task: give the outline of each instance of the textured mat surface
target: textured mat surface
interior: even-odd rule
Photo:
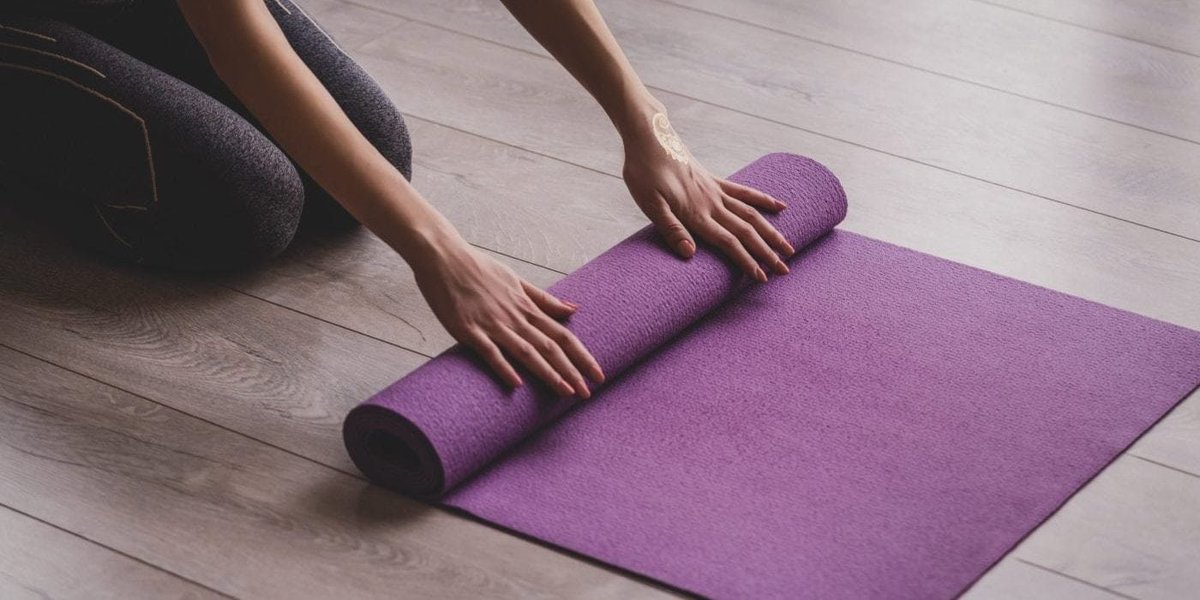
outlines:
[[[830,230],[845,216],[846,198],[835,177],[817,163],[795,155],[773,154],[745,167],[733,179],[769,192],[791,205],[773,220],[798,248],[790,275],[753,286],[708,250],[685,262],[672,257],[646,229],[561,280],[552,291],[583,306],[569,325],[598,358],[611,380],[588,403],[564,402],[536,385],[506,393],[469,353],[453,348],[352,410],[345,424],[346,444],[355,462],[372,480],[410,494],[435,498],[492,522],[692,592],[715,597],[950,597],[962,591],[1200,382],[1200,333],[1170,325],[846,232]]]

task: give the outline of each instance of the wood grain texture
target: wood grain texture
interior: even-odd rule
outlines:
[[[1200,506],[1200,478],[1131,457],[1122,457],[1072,499],[1050,520],[1013,551],[1013,555],[1133,597],[1173,599],[1193,597],[1200,584],[1200,520],[1195,507]]]
[[[839,174],[852,200],[847,229],[1184,325],[1200,328],[1200,316],[1187,296],[1200,294],[1200,247],[1193,242],[1057,204],[1014,191],[702,103],[664,94],[677,126],[684,131],[698,157],[717,173],[728,173],[764,153],[783,149],[817,157]],[[608,184],[586,173],[567,175],[551,161],[526,153],[533,166],[511,179],[479,162],[453,171],[473,188],[534,190],[549,184],[566,191],[550,197],[527,196],[530,216],[536,216],[536,207],[571,201],[570,210],[593,210],[591,203],[599,202],[633,228],[641,218],[616,179],[620,171],[621,149],[604,118],[555,63],[412,22],[371,44],[373,51],[360,53],[360,60],[398,103],[424,119],[435,120],[606,173],[615,181]],[[509,214],[488,211],[487,228],[472,228],[468,205],[446,203],[443,208],[454,222],[463,222],[474,242],[528,260],[548,263],[559,271],[569,271],[623,237],[625,226],[599,231],[567,222],[544,228],[529,220],[518,227],[504,223]],[[524,230],[536,238],[549,235],[546,246],[566,249],[556,262],[511,242],[512,232]],[[437,83],[419,90],[407,84],[414,79]],[[478,168],[488,172],[488,178],[471,176]],[[528,101],[536,89],[537,103]],[[1148,295],[1147,288],[1163,291]]]
[[[207,420],[345,470],[353,469],[340,440],[341,419],[352,406],[424,361],[425,357],[215,285],[198,276],[147,271],[80,256],[48,233],[5,212],[0,241],[0,342],[164,403]]]
[[[267,268],[210,279],[148,272],[80,257],[0,209],[0,347],[0,372],[0,501],[127,554],[97,560],[95,578],[122,572],[124,562],[167,570],[229,594],[260,597],[649,597],[660,590],[499,531],[370,487],[355,474],[341,447],[338,426],[346,409],[451,343],[413,285],[409,270],[384,244],[364,233],[300,244]],[[1067,202],[1178,232],[1195,231],[1196,153],[1167,138],[1012,94],[1127,119],[1147,127],[1182,105],[1163,86],[1192,90],[1190,59],[987,4],[921,0],[909,10],[943,7],[946,20],[879,22],[895,5],[880,5],[860,23],[835,21],[850,12],[824,0],[778,12],[771,21],[793,27],[802,14],[828,20],[816,31],[780,32],[656,1],[608,0],[600,5],[698,157],[722,175],[769,151],[786,150],[815,156],[839,174],[853,200],[847,229],[1200,330],[1200,244],[1060,203]],[[540,286],[550,284],[645,223],[623,189],[619,143],[602,112],[494,1],[305,0],[304,7],[379,80],[408,117],[414,135],[417,185],[470,239]],[[1142,440],[1122,459],[967,594],[974,598],[1164,596],[1192,588],[1198,517],[1192,474],[1200,473],[1200,394],[1194,394]],[[755,21],[776,1],[670,0]],[[19,555],[0,542],[0,565],[38,563],[40,537]],[[972,58],[1011,37],[1027,45],[983,64]],[[863,55],[886,52],[941,76]],[[1095,6],[1136,17],[1109,0],[1089,0]],[[1086,6],[1070,0],[1047,10]],[[87,554],[99,547],[74,537]],[[915,35],[929,47],[906,47]],[[1194,127],[1184,114],[1173,127]]]
[[[645,81],[651,86],[977,178],[1200,240],[1200,170],[1200,144],[1184,141],[821,44],[656,1],[612,0],[603,4],[611,26]],[[517,28],[500,17],[503,7],[488,0],[464,0],[460,2],[363,0],[379,9],[540,54]],[[359,48],[362,54],[427,65],[430,51],[412,37],[415,29],[402,26]],[[499,56],[456,71],[467,80],[498,68],[518,82],[526,78],[502,68]],[[526,101],[535,109],[543,94],[533,87]],[[411,101],[398,97],[406,109]]]
[[[225,597],[213,591],[7,508],[0,506],[0,597],[10,600],[35,599],[66,599],[123,600],[136,597],[189,600],[213,599]]]
[[[663,596],[657,590],[531,543],[375,488],[363,481],[25,355],[0,347],[0,487],[0,502],[232,596],[274,598],[365,597],[614,598]]]
[[[671,3],[743,21],[762,27],[866,54],[1158,132],[1200,142],[1200,59],[1163,49],[983,3],[951,0],[886,1],[882,2],[821,0],[805,2],[782,0],[666,0]]]
[[[1192,0],[983,0],[990,3],[1101,32],[1166,48],[1200,57],[1200,6]]]

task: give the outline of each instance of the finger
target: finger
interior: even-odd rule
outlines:
[[[757,210],[741,201],[734,200],[727,203],[727,208],[736,215],[752,225],[762,238],[781,254],[785,257],[790,257],[795,254],[795,249],[777,229]]]
[[[546,291],[522,279],[521,283],[524,291],[537,307],[552,317],[559,319],[567,318],[577,310],[578,305],[558,298]]]
[[[677,254],[684,258],[689,258],[695,254],[696,245],[694,240],[689,232],[672,211],[668,203],[660,197],[650,210],[648,214],[656,228],[665,239],[669,247],[673,249]]]
[[[786,208],[786,204],[766,193],[750,187],[727,180],[718,180],[720,186],[725,193],[752,206],[765,210],[776,212]]]
[[[739,216],[727,210],[719,210],[714,217],[731,232],[735,235],[745,248],[761,263],[767,265],[776,273],[782,275],[788,273],[788,268],[780,257],[762,237],[754,227]]]
[[[594,357],[574,334],[560,323],[546,317],[536,317],[530,321],[550,338],[557,342],[576,366],[596,383],[602,383],[605,377],[601,368]]]
[[[528,341],[524,337],[508,327],[500,326],[492,335],[497,343],[514,358],[536,376],[561,395],[568,396],[574,394],[574,389],[546,360],[541,353]]]
[[[566,380],[571,386],[573,393],[585,399],[589,398],[591,394],[583,375],[573,362],[569,359],[559,342],[549,336],[533,324],[527,322],[518,328],[517,332],[536,348],[562,378]]]
[[[740,268],[759,282],[767,282],[767,277],[754,259],[738,239],[720,223],[710,219],[707,224],[703,235],[705,239],[721,250]]]
[[[504,356],[497,345],[481,330],[475,329],[468,333],[466,342],[490,367],[502,380],[511,387],[520,387],[523,383],[518,373]]]

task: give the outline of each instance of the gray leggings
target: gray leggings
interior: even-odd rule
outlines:
[[[195,270],[237,268],[258,262],[285,249],[299,229],[318,231],[352,228],[356,221],[281,150],[216,75],[173,0],[151,0],[97,10],[58,14],[0,13],[0,178],[11,178],[38,191],[37,209],[64,225],[72,239],[88,248],[144,264]],[[402,116],[375,82],[290,0],[267,0],[267,4],[292,46],[367,138],[407,177],[411,177],[411,145]]]

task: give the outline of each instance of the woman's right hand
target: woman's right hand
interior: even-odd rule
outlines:
[[[596,360],[577,338],[558,321],[573,314],[578,306],[557,298],[524,280],[507,267],[456,237],[453,241],[440,244],[420,261],[412,261],[417,284],[442,325],[459,341],[473,348],[504,382],[513,387],[522,386],[522,380],[508,358],[513,358],[563,396],[576,395],[585,399],[591,396],[584,374],[597,384],[603,382],[604,375]]]

